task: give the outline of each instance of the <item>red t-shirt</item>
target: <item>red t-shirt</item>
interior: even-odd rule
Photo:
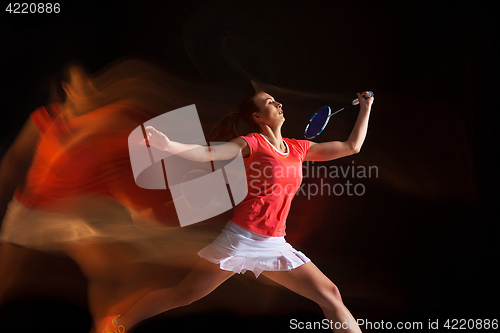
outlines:
[[[287,148],[287,153],[281,153],[262,135],[258,133],[253,133],[242,137],[248,144],[251,154],[244,160],[247,178],[248,194],[244,200],[235,208],[233,217],[231,221],[251,231],[270,236],[285,236],[286,220],[290,209],[291,202],[302,182],[302,164],[308,152],[310,144],[308,140],[283,139]]]
[[[16,199],[24,205],[33,208],[42,209],[47,206],[75,196],[99,194],[110,196],[135,209],[142,209],[159,206],[171,200],[170,192],[142,189],[135,184],[129,158],[128,137],[131,131],[145,121],[149,120],[151,116],[134,107],[122,104],[110,104],[74,119],[63,119],[58,103],[48,106],[38,108],[30,115],[40,134],[37,148],[23,188],[18,188],[15,193]]]

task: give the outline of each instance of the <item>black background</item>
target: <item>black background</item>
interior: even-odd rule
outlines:
[[[311,93],[340,95],[328,103],[335,109],[346,105],[357,91],[373,90],[376,96],[368,136],[359,155],[324,164],[328,166],[378,166],[378,178],[350,180],[365,184],[364,196],[325,196],[312,198],[296,197],[288,222],[288,240],[302,250],[340,287],[345,303],[355,317],[373,321],[422,321],[426,327],[428,320],[496,318],[497,266],[495,226],[499,217],[493,213],[498,201],[495,184],[496,127],[494,122],[498,43],[494,21],[494,2],[401,1],[397,2],[339,1],[164,1],[143,2],[127,1],[79,1],[62,5],[60,14],[10,14],[4,11],[8,3],[1,1],[0,27],[1,119],[1,151],[5,151],[32,110],[46,102],[48,78],[66,62],[77,58],[95,70],[114,60],[127,55],[144,56],[159,63],[171,73],[192,82],[204,82],[250,89],[248,78],[233,68],[220,54],[220,38],[231,37],[227,43],[244,70],[258,80],[289,91],[273,93],[286,112],[285,136],[300,138],[307,119],[322,103],[309,97],[305,106],[293,107],[287,100],[292,94]],[[321,321],[323,315],[317,305],[285,290],[257,281],[248,274],[230,280],[190,310],[175,310],[145,322],[136,331],[189,331],[213,329],[224,332],[287,332],[290,318]],[[47,265],[38,267],[36,274],[58,269],[75,281],[73,304],[55,298],[26,295],[0,309],[0,331],[9,331],[14,321],[20,331],[47,326],[54,331],[87,331],[91,324],[85,308],[85,281],[68,260],[45,258]],[[355,111],[337,115],[317,141],[344,140],[356,117]],[[305,178],[306,185],[315,181]]]

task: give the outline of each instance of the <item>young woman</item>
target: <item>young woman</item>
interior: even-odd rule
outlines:
[[[211,141],[221,141],[230,131],[236,137],[236,122],[241,119],[257,132],[244,136],[237,137],[230,141],[231,145],[222,145],[211,148],[173,142],[165,135],[152,127],[146,127],[149,143],[154,147],[198,161],[221,160],[230,159],[236,155],[233,147],[242,153],[245,163],[249,192],[246,198],[235,208],[233,217],[216,240],[198,253],[201,257],[198,263],[183,281],[178,286],[153,291],[136,304],[123,316],[112,315],[107,317],[102,324],[100,332],[121,332],[144,319],[176,307],[187,305],[207,295],[234,274],[252,270],[257,277],[260,273],[295,292],[316,302],[323,310],[326,317],[341,327],[337,331],[360,332],[353,317],[343,303],[338,289],[308,258],[285,241],[285,225],[291,202],[302,180],[302,162],[307,161],[327,161],[358,153],[365,139],[373,98],[368,98],[366,93],[357,94],[360,101],[360,111],[354,127],[347,141],[343,142],[336,141],[321,143],[315,143],[310,141],[282,138],[281,128],[285,120],[282,104],[265,92],[257,92],[244,99],[238,111],[225,117],[211,134]]]
[[[69,65],[58,79],[54,102],[34,111],[0,163],[0,218],[4,217],[1,222],[0,243],[0,303],[4,301],[21,263],[27,255],[29,249],[65,253],[77,263],[88,280],[88,294],[90,311],[95,322],[100,323],[109,311],[122,297],[119,292],[128,295],[148,276],[136,268],[136,262],[142,262],[146,258],[139,255],[136,247],[145,244],[151,237],[159,237],[156,233],[140,232],[129,209],[143,209],[159,206],[172,198],[166,196],[155,198],[135,185],[130,166],[127,138],[133,129],[152,116],[128,105],[105,90],[97,89],[94,84],[94,76],[89,76],[81,66]],[[119,86],[123,80],[107,80]],[[116,273],[125,266],[125,272]],[[148,243],[148,253],[153,253]],[[130,86],[121,84],[121,88]]]

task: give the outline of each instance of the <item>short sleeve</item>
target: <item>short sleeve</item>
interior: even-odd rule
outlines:
[[[256,133],[252,133],[246,136],[242,136],[240,137],[246,141],[248,145],[250,150],[250,154],[249,157],[254,154],[254,153],[257,149],[258,145],[258,141],[256,135]]]
[[[310,141],[306,140],[299,140],[293,139],[291,140],[294,144],[294,146],[295,146],[300,157],[301,162],[305,162],[304,161],[308,153],[310,146]]]
[[[33,121],[40,132],[46,132],[48,128],[53,121],[54,121],[56,114],[56,110],[57,108],[51,105],[46,107],[44,106],[38,108],[34,111],[32,112],[30,116]]]

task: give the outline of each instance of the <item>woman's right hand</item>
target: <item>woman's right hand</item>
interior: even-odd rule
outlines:
[[[152,126],[146,126],[145,129],[147,137],[147,141],[149,142],[149,145],[163,151],[167,151],[171,142],[169,138],[163,133],[162,132],[157,130]]]

